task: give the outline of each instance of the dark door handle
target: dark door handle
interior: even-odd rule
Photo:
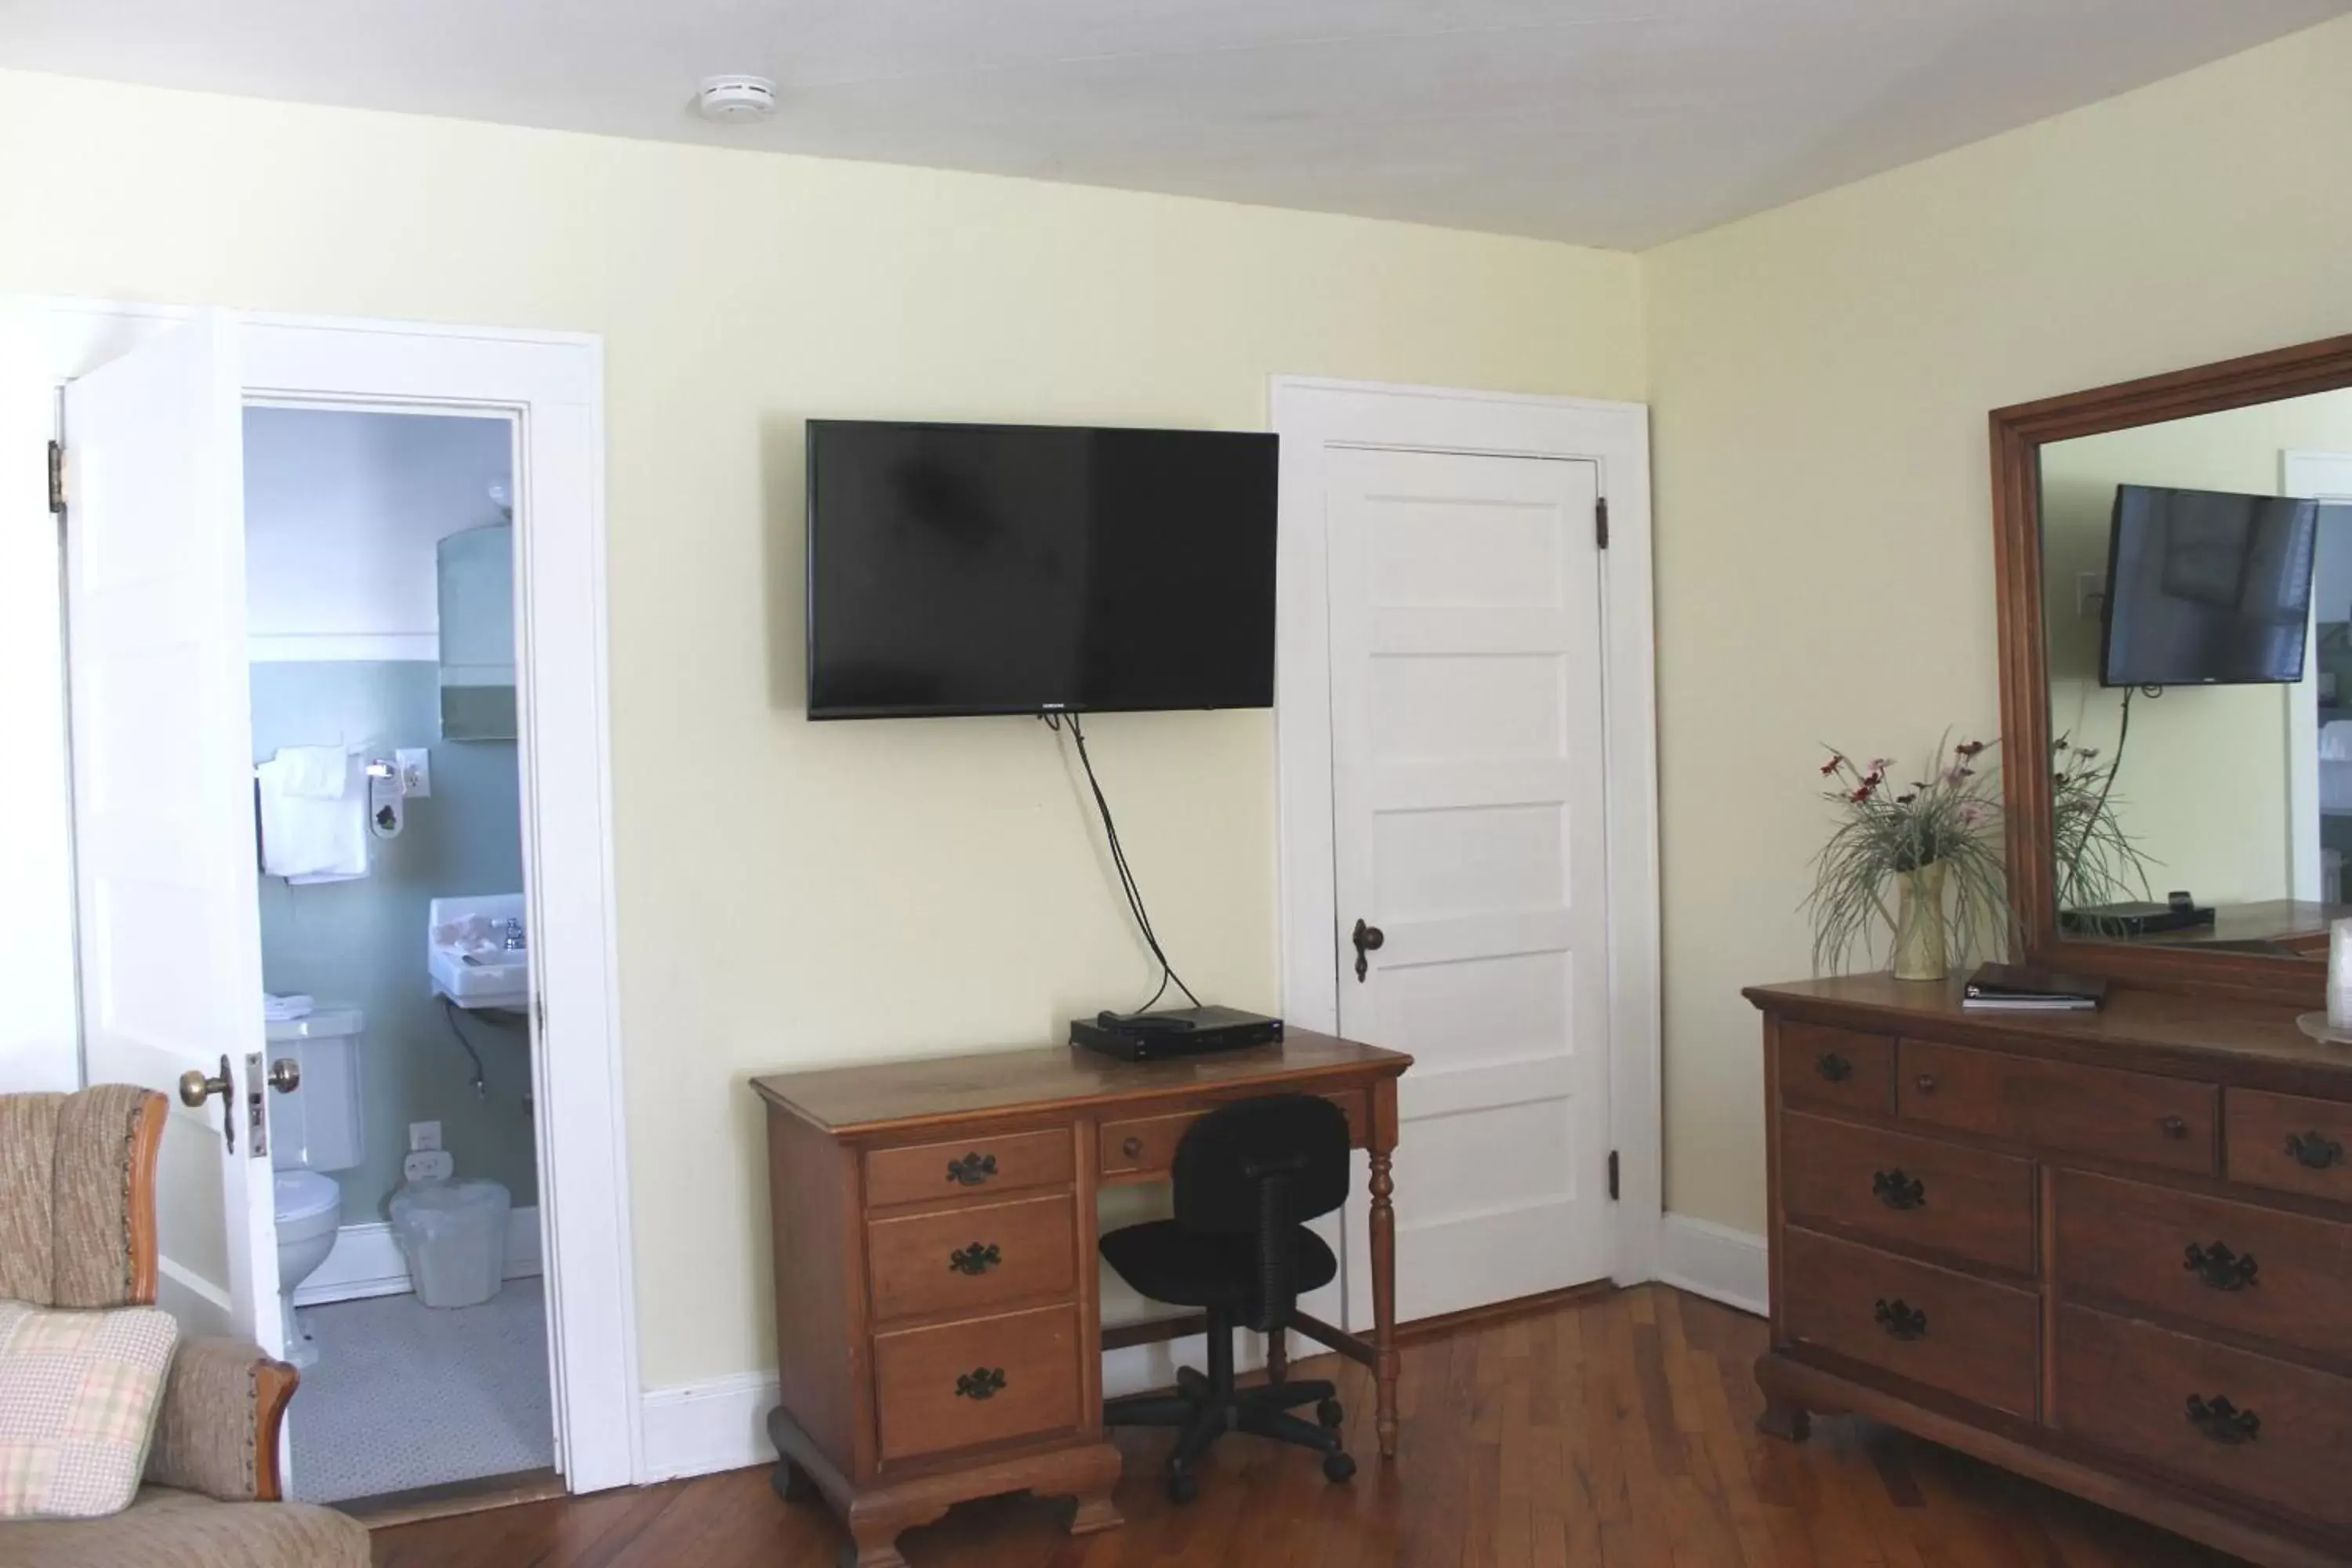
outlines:
[[[2290,1133],[2285,1140],[2285,1152],[2304,1166],[2315,1171],[2324,1170],[2344,1163],[2345,1152],[2341,1143],[2315,1131],[2305,1133]]]
[[[1379,927],[1368,925],[1360,917],[1355,923],[1351,939],[1356,954],[1354,966],[1357,978],[1360,984],[1366,980],[1368,973],[1367,953],[1382,948],[1385,939],[1384,933]]]
[[[2210,1248],[2192,1243],[2186,1247],[2184,1268],[2196,1274],[2207,1288],[2235,1293],[2257,1283],[2258,1264],[2253,1255],[2239,1255],[2227,1246],[2218,1241]]]
[[[2258,1438],[2261,1425],[2260,1416],[2252,1410],[2239,1410],[2227,1396],[2218,1396],[2209,1402],[2200,1396],[2192,1394],[2186,1399],[2185,1418],[2208,1439],[2225,1446],[2238,1446]]]

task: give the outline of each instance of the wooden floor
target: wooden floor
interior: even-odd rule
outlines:
[[[1164,1501],[1156,1479],[1167,1433],[1121,1432],[1129,1471],[1117,1498],[1126,1528],[1078,1541],[1062,1535],[1047,1506],[1024,1497],[973,1503],[900,1539],[912,1568],[1532,1568],[1575,1563],[1675,1568],[1774,1564],[1846,1568],[1997,1564],[2004,1568],[2212,1568],[2234,1561],[1889,1429],[1847,1419],[1817,1420],[1809,1444],[1789,1446],[1752,1433],[1759,1402],[1747,1369],[1765,1341],[1760,1321],[1662,1287],[1645,1287],[1406,1347],[1401,1392],[1402,1436],[1397,1461],[1382,1467],[1370,1428],[1373,1400],[1361,1371],[1328,1357],[1298,1364],[1298,1375],[1339,1377],[1360,1475],[1345,1487],[1327,1484],[1311,1453],[1231,1436],[1202,1467],[1200,1500],[1181,1510]],[[375,1533],[378,1568],[827,1568],[841,1537],[822,1505],[780,1501],[759,1468],[638,1490],[527,1505]]]

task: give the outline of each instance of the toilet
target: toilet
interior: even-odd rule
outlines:
[[[299,1067],[299,1083],[271,1105],[274,1207],[288,1360],[299,1369],[316,1364],[318,1350],[298,1321],[292,1296],[333,1250],[340,1226],[341,1186],[328,1173],[355,1168],[364,1153],[357,1055],[364,1026],[364,1015],[355,1006],[322,1004],[304,1017],[266,1024],[269,1061],[291,1058]]]

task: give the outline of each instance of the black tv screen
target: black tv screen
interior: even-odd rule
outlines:
[[[811,719],[1265,707],[1273,700],[1276,437],[1267,435],[1143,429],[817,421],[807,424],[808,711]]]
[[[2112,687],[2296,682],[2302,679],[2311,596],[2318,503],[2306,500],[2126,485],[2118,487],[2113,513],[2101,668],[2102,684]]]

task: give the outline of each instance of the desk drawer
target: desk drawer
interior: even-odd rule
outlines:
[[[2036,1269],[2033,1169],[2030,1162],[1942,1142],[1790,1112],[1783,1120],[1781,1187],[1784,1209],[1793,1218],[1828,1222],[1870,1236],[2030,1276]]]
[[[2148,1324],[2068,1306],[2058,1313],[2056,1426],[2237,1498],[2263,1500],[2333,1527],[2352,1524],[2352,1488],[2345,1485],[2345,1457],[2352,1452],[2352,1380],[2212,1344]]]
[[[2231,1181],[2352,1204],[2352,1104],[2233,1089],[2225,1095],[2228,1176]]]
[[[879,1456],[884,1462],[1075,1428],[1079,1423],[1076,1311],[1066,1305],[966,1322],[877,1335],[874,1346]]]
[[[866,1228],[875,1317],[881,1320],[955,1312],[966,1315],[1007,1302],[1069,1296],[1075,1280],[1072,1199],[1059,1195],[961,1206],[942,1212],[871,1221]]]
[[[2220,1089],[2210,1084],[1906,1039],[1898,1047],[1897,1089],[1901,1119],[2051,1150],[2068,1151],[2204,1174],[2215,1171]]]
[[[2039,1300],[2036,1295],[1789,1226],[1784,1231],[1782,1323],[1790,1338],[2030,1420],[2034,1416],[2038,1380]]]
[[[2056,1172],[2059,1278],[2073,1289],[2267,1339],[2304,1351],[2352,1360],[2352,1226],[2117,1179]]]
[[[955,1142],[871,1150],[866,1156],[866,1196],[869,1208],[936,1200],[971,1199],[1006,1191],[1066,1184],[1072,1180],[1075,1165],[1072,1134],[1066,1127],[1038,1131],[989,1135]]]
[[[1781,1022],[1778,1029],[1779,1091],[1786,1105],[1887,1116],[1894,1112],[1895,1042],[1892,1037],[1809,1024]]]
[[[1105,1177],[1135,1176],[1163,1173],[1171,1169],[1178,1143],[1188,1128],[1206,1110],[1193,1110],[1106,1122],[1101,1125],[1099,1168]],[[1369,1100],[1363,1089],[1349,1089],[1324,1096],[1344,1110],[1349,1124],[1351,1147],[1364,1147],[1369,1129]]]

